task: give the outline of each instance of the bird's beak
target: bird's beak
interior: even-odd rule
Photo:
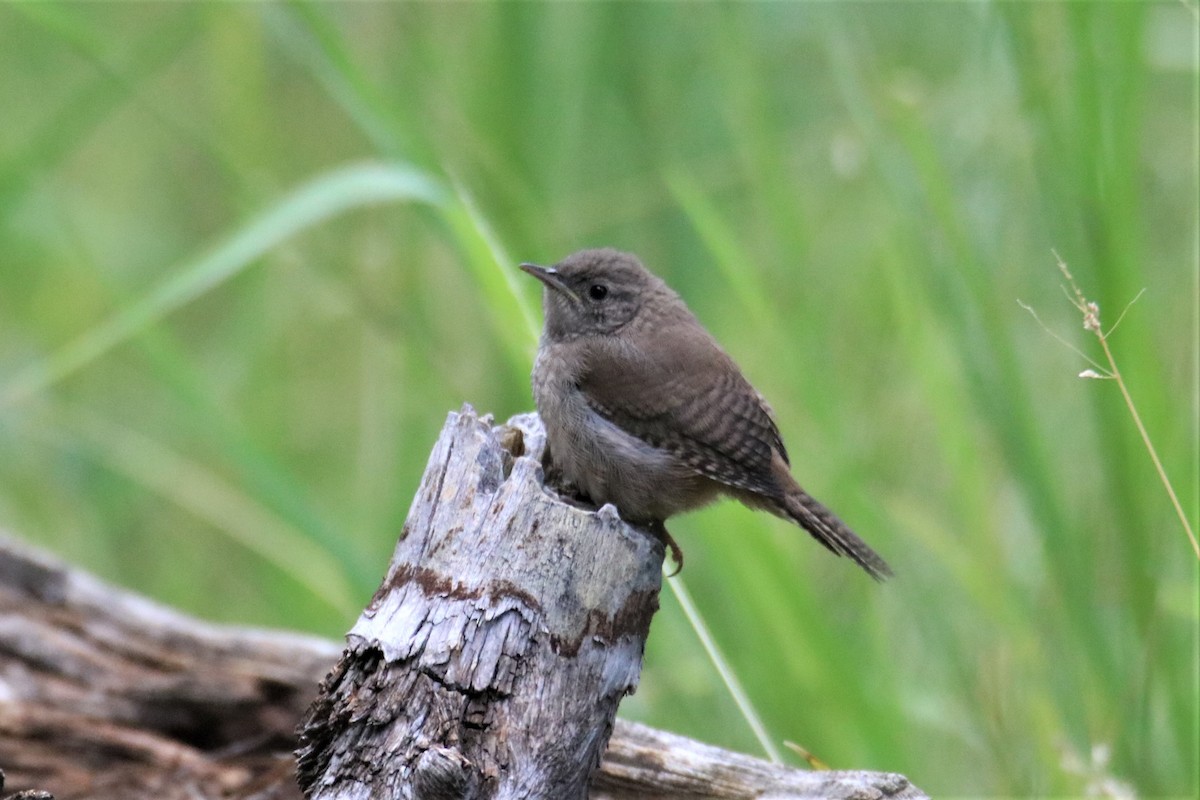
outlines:
[[[561,278],[555,269],[529,263],[523,263],[519,265],[521,269],[539,280],[551,289],[560,293],[575,302],[579,302],[580,298]]]

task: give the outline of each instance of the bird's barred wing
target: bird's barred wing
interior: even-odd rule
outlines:
[[[598,348],[621,347],[623,351],[588,360],[595,366],[587,368],[579,385],[594,410],[617,426],[653,446],[671,452],[702,475],[735,488],[771,495],[779,491],[771,469],[774,451],[787,461],[787,454],[769,407],[729,358],[710,337],[692,337],[680,347],[656,348],[650,354],[610,340],[596,342]],[[669,358],[661,350],[670,350]]]

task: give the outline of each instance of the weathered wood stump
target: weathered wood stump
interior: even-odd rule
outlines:
[[[663,551],[657,540],[622,523],[611,506],[597,515],[558,501],[544,491],[540,464],[543,434],[534,415],[522,416],[497,430],[466,408],[449,418],[428,465],[382,586],[348,635],[349,648],[327,681],[301,732],[300,781],[307,795],[322,800],[473,798],[582,800],[609,738],[620,698],[636,689],[646,635],[658,602]]]
[[[900,775],[865,772],[808,772],[773,764],[619,720],[603,753],[616,703],[637,682],[643,639],[656,601],[662,552],[656,540],[623,525],[610,513],[577,510],[542,492],[537,463],[541,432],[531,415],[495,430],[467,413],[452,416],[435,452],[387,576],[335,666],[340,647],[315,637],[206,624],[105,583],[0,536],[0,769],[8,773],[2,792],[47,790],[60,800],[196,800],[298,800],[294,732],[307,707],[304,782],[315,790],[367,797],[581,798],[586,777],[603,752],[588,795],[593,800],[716,800],[925,797]],[[375,792],[353,794],[353,774],[380,781]],[[499,541],[478,542],[472,535],[500,531]],[[541,750],[546,730],[562,733]],[[322,674],[325,691],[314,703]]]

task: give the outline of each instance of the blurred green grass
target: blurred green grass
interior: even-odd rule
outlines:
[[[725,503],[676,522],[691,591],[775,738],[795,740],[832,766],[900,770],[936,796],[1083,795],[1093,780],[1071,765],[1101,744],[1113,752],[1102,772],[1145,796],[1195,797],[1199,790],[1197,566],[1113,384],[1075,379],[1083,365],[1017,306],[1021,298],[1063,336],[1090,348],[1059,288],[1051,247],[1063,255],[1108,322],[1144,287],[1113,341],[1121,368],[1194,524],[1198,513],[1196,4],[187,4],[6,4],[0,16],[0,524],[110,578],[211,618],[341,634],[376,586],[445,412],[467,401],[500,417],[526,410],[538,290],[512,271],[515,260],[551,261],[585,245],[633,249],[680,291],[775,406],[801,482],[834,507],[897,566],[897,580],[877,588],[784,524]],[[667,592],[638,692],[621,706],[625,715],[752,753],[757,746]]]

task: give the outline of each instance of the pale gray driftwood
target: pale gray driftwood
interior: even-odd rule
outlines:
[[[541,431],[534,416],[521,416],[497,431],[468,408],[450,417],[431,457],[382,586],[347,637],[350,644],[301,730],[300,779],[305,792],[318,800],[489,798],[496,800],[585,800],[589,780],[608,742],[619,701],[637,686],[644,644],[661,586],[662,545],[647,533],[625,526],[611,507],[594,514],[556,500],[542,489]]]
[[[693,800],[880,800],[887,798],[918,800],[927,796],[900,774],[865,771],[804,771],[703,744],[690,739],[619,719],[603,762],[593,781],[589,800],[646,800],[650,798],[675,798]]]

